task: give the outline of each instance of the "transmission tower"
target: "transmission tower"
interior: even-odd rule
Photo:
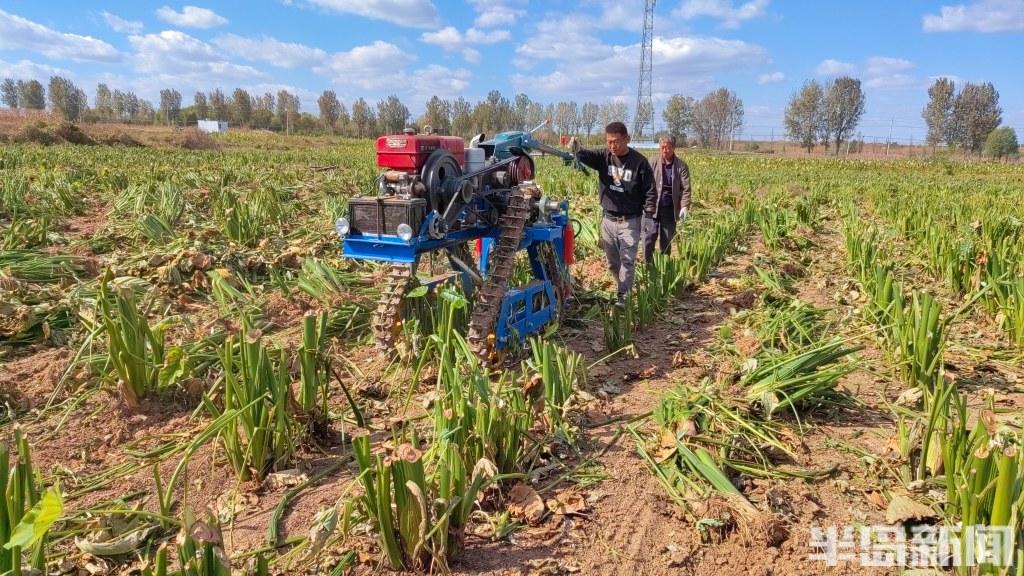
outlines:
[[[643,36],[641,47],[641,60],[632,137],[638,140],[642,138],[644,129],[649,125],[653,125],[652,72],[653,34],[655,0],[646,0],[644,21]]]

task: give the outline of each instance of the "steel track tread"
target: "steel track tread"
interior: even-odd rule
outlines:
[[[495,348],[495,330],[502,303],[513,268],[518,250],[531,209],[530,198],[540,191],[536,187],[523,185],[513,188],[506,211],[499,222],[501,232],[489,262],[490,272],[486,281],[476,293],[473,312],[470,319],[467,340],[474,353],[486,364],[492,364],[496,361]]]
[[[379,350],[389,353],[395,351],[401,331],[401,324],[404,314],[403,306],[406,294],[410,288],[414,274],[414,266],[410,264],[391,264],[388,269],[386,280],[374,314],[372,325],[376,345]]]

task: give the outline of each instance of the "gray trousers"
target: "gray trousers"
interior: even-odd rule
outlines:
[[[626,220],[615,219],[603,215],[600,230],[600,241],[605,253],[610,271],[617,284],[617,293],[621,296],[629,293],[634,282],[637,253],[641,238],[641,217],[637,216]]]
[[[644,215],[642,225],[642,237],[643,241],[645,262],[652,262],[656,243],[660,243],[661,252],[667,255],[671,253],[671,243],[676,231],[676,219],[670,215],[666,215],[663,222],[661,218],[650,218]]]

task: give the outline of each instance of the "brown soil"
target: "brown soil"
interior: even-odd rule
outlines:
[[[541,496],[548,498],[571,491],[581,493],[588,506],[577,515],[551,515],[538,526],[521,528],[508,541],[492,542],[481,526],[473,526],[466,550],[451,566],[458,574],[689,574],[722,576],[830,574],[887,574],[896,572],[861,568],[853,562],[833,568],[807,558],[810,527],[884,524],[884,509],[874,502],[896,485],[887,471],[893,424],[882,402],[894,400],[900,390],[885,366],[883,354],[865,339],[864,368],[846,377],[841,385],[863,403],[858,409],[810,415],[803,422],[801,465],[818,469],[835,468],[829,478],[820,481],[782,480],[748,482],[743,490],[764,515],[764,521],[744,525],[712,544],[700,544],[696,530],[671,503],[636,450],[633,437],[623,429],[628,420],[650,413],[665,391],[681,383],[696,384],[706,376],[726,380],[735,369],[714,356],[718,329],[738,309],[756,304],[738,279],[748,273],[754,259],[768,250],[757,240],[724,263],[705,283],[675,303],[662,320],[636,335],[637,358],[620,356],[592,370],[588,393],[597,398],[586,407],[577,464],[593,457],[607,478],[585,490],[563,481]],[[56,396],[60,404],[23,421],[34,447],[34,457],[45,475],[61,475],[70,509],[79,509],[153,490],[152,467],[126,453],[126,449],[147,450],[169,441],[184,442],[208,424],[207,416],[191,417],[193,404],[174,398],[155,398],[133,413],[106,391],[76,390],[73,397],[83,401],[72,409],[67,393]],[[237,484],[215,441],[192,456],[186,481],[188,507],[200,514],[236,492],[246,499],[224,531],[229,554],[264,547],[268,519],[287,488],[261,489]],[[40,348],[0,366],[0,391],[26,410],[43,408],[71,356],[70,351]],[[836,294],[847,290],[842,244],[836,233],[820,232],[809,254],[808,273],[796,282],[798,297],[830,311],[830,319],[836,322],[854,315],[852,306],[837,304]],[[300,493],[287,509],[281,523],[281,538],[307,534],[314,514],[350,492],[354,472],[350,462],[342,470]],[[1002,378],[1005,406],[1023,406],[1019,375],[1001,365],[965,361],[960,369],[990,383]],[[339,361],[339,372],[355,391],[387,377],[385,365],[368,347],[345,353],[367,377],[348,376]],[[584,322],[581,329],[563,328],[564,341],[592,362],[605,355],[600,322]],[[298,468],[311,476],[346,454],[337,442],[298,455]],[[296,326],[309,302],[273,297],[264,311],[280,326]],[[82,492],[97,473],[123,463],[139,463],[138,468],[93,491]],[[594,257],[578,268],[577,277],[589,286],[607,281],[602,257]],[[372,418],[385,419],[390,412],[386,401],[362,398]],[[170,457],[160,465],[162,478],[168,479],[181,456]],[[332,404],[342,413],[346,401],[336,386]],[[538,487],[557,479],[560,470],[538,483]],[[370,538],[361,538],[360,550],[368,549]],[[156,509],[149,495],[145,508]],[[877,456],[863,459],[858,451]],[[640,431],[652,429],[641,421]]]

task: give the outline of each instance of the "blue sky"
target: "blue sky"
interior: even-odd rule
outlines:
[[[245,88],[256,94],[285,88],[299,94],[305,110],[314,111],[316,96],[325,88],[334,89],[347,105],[361,95],[371,101],[396,93],[415,115],[431,95],[475,101],[494,88],[510,98],[521,91],[542,102],[625,100],[632,109],[635,99],[643,9],[643,0],[294,0],[235,2],[192,0],[188,3],[88,2],[65,0],[0,0],[0,77],[47,79],[53,73],[70,77],[92,95],[98,82],[133,91],[155,102],[160,88],[176,87],[188,104],[196,90]],[[746,105],[745,135],[780,138],[783,111],[790,95],[807,79],[824,80],[843,73],[862,79],[867,95],[867,110],[860,129],[864,136],[885,138],[892,124],[894,139],[920,141],[926,131],[919,112],[927,100],[927,85],[942,75],[960,82],[992,82],[1000,92],[1004,123],[1024,130],[1024,77],[1019,59],[1024,53],[1024,0],[951,0],[962,3],[904,1],[660,0],[655,11],[654,90],[656,111],[672,93],[699,96],[721,85],[736,91]]]

